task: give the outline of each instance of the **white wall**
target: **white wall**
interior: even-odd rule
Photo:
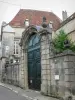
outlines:
[[[19,40],[19,42],[22,36],[22,32],[26,29],[24,28],[13,28],[15,32],[14,38]],[[19,54],[15,56],[21,57],[20,56],[20,52],[21,48],[19,45],[18,49],[19,48],[18,52],[19,50]]]
[[[69,33],[74,30],[75,30],[75,19],[72,20],[66,24],[56,31],[57,32],[58,32],[62,29],[67,33]]]
[[[2,42],[2,56],[7,57],[5,56],[12,55],[14,54],[14,33],[11,33],[7,32],[9,33],[5,32],[3,33]],[[9,48],[9,49],[6,53],[6,46],[10,47]]]
[[[75,41],[75,19],[72,20],[57,30],[56,33],[59,33],[60,30],[64,30],[68,35],[69,38],[73,41]],[[53,38],[55,35],[56,34],[53,34]]]
[[[22,36],[22,32],[26,29],[24,28],[13,28],[15,32],[15,37],[21,38]]]

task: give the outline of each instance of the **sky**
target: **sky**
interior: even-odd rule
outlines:
[[[75,0],[0,0],[0,26],[2,22],[2,21],[6,21],[8,23],[11,21],[20,9],[33,9],[37,10],[50,11],[54,13],[60,18],[62,19],[62,11],[65,11],[66,10],[68,14],[69,17],[73,12],[74,14],[75,11]]]

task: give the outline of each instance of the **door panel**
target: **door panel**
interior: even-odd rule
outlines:
[[[34,89],[38,89],[39,90],[40,89],[41,81],[41,70],[40,57],[40,50],[39,52],[40,49],[36,50],[35,50],[31,52],[28,52],[28,78],[29,88]]]
[[[35,84],[34,82],[35,80],[35,76],[34,78],[35,74],[36,71],[34,70],[36,70],[32,62],[32,65],[30,62],[29,69],[29,73],[28,71],[29,75],[28,73],[29,84],[29,88],[33,89]]]
[[[41,78],[40,80],[41,76],[41,71],[40,62],[39,60],[36,64],[36,71],[37,69],[36,74],[36,89],[40,89],[40,85],[38,84],[41,84]]]
[[[35,89],[40,90],[41,82],[41,69],[40,58],[41,60],[40,55],[40,47],[39,38],[38,40],[39,36],[38,38],[35,34],[33,37],[32,36],[29,43],[28,52],[28,84],[30,89]],[[30,45],[30,43],[31,43],[31,44]]]

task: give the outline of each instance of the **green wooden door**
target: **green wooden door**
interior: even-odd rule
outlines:
[[[41,80],[41,70],[40,57],[40,37],[36,35],[33,35],[30,39],[29,43],[28,52],[28,80],[29,88],[33,89],[37,89],[40,90]]]

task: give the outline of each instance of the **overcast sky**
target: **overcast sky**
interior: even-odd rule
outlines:
[[[75,12],[75,0],[0,0],[0,25],[3,20],[7,22],[7,23],[12,20],[12,19],[21,8],[26,9],[33,9],[38,10],[51,11],[55,13],[56,15],[62,19],[62,11],[65,10],[68,12],[68,16]],[[4,2],[9,2],[7,3],[2,3]],[[13,5],[14,4],[16,5]]]

